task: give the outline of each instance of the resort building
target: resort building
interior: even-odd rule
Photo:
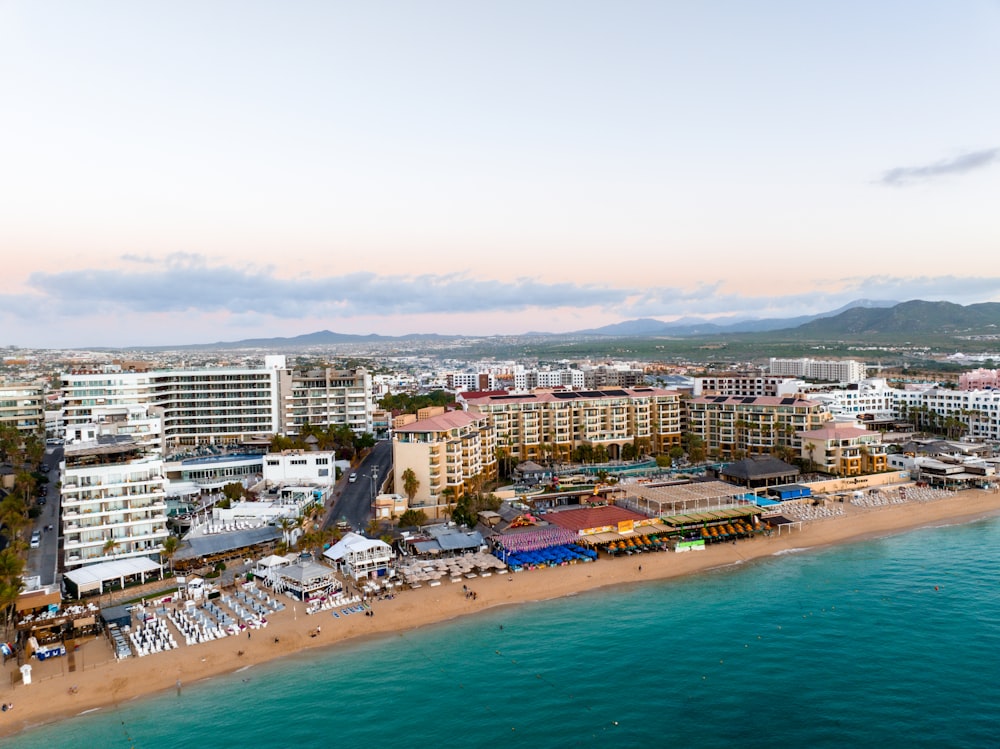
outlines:
[[[832,418],[819,402],[795,397],[757,396],[702,396],[685,401],[689,431],[702,439],[708,454],[726,460],[737,459],[751,455],[780,451],[790,455],[798,455],[801,450],[800,432],[817,429]]]
[[[514,462],[545,459],[568,460],[575,448],[584,445],[605,448],[610,459],[620,459],[624,445],[636,445],[640,452],[662,453],[681,442],[681,397],[676,391],[647,387],[591,391],[553,391],[539,390],[525,394],[466,394],[462,396],[470,414],[481,414],[487,416],[497,447],[506,452]]]
[[[373,396],[371,375],[365,369],[343,370],[326,368],[298,371],[283,369],[278,371],[282,412],[278,432],[296,436],[305,424],[328,426],[346,426],[356,433],[373,432]]]
[[[211,367],[196,369],[125,371],[113,365],[63,374],[64,418],[67,428],[92,422],[94,409],[114,405],[136,405],[161,409],[165,455],[207,445],[238,445],[254,439],[275,434],[296,435],[304,424],[327,426],[347,425],[354,431],[371,431],[373,406],[370,375],[363,369],[344,371],[328,369],[292,370],[287,367],[284,355],[264,356],[264,367]]]
[[[993,369],[986,369],[980,368],[959,375],[959,381],[958,385],[959,389],[964,391],[971,390],[1000,389],[1000,371]]]
[[[485,415],[462,411],[444,412],[441,408],[431,411],[434,415],[397,426],[393,438],[393,458],[394,486],[401,491],[405,484],[403,476],[407,469],[412,470],[417,480],[417,490],[410,503],[411,507],[422,509],[435,518],[450,504],[477,486],[478,481],[493,479],[497,474],[496,439]]]
[[[925,430],[976,441],[1000,440],[1000,390],[955,390],[947,388],[932,387],[920,390],[896,390],[896,413],[899,418],[909,421],[919,430]]]
[[[883,471],[888,469],[887,453],[879,432],[869,430],[859,425],[841,422],[830,422],[821,428],[802,432],[797,435],[801,440],[800,457],[803,463],[825,473],[841,476],[852,476]]]
[[[45,424],[43,392],[41,386],[30,384],[8,384],[0,383],[0,424],[5,424],[13,426],[23,432],[39,432],[44,429]]]
[[[854,421],[862,417],[878,421],[893,419],[896,414],[896,396],[899,391],[889,386],[885,379],[871,378],[839,388],[825,388],[821,390],[810,390],[807,397],[823,404],[836,420]]]
[[[696,397],[704,395],[761,396],[794,396],[804,384],[802,380],[786,375],[770,375],[754,373],[731,372],[693,378],[692,394]]]
[[[158,442],[157,419],[146,416],[144,410],[135,407],[95,413],[99,419],[95,424],[69,428],[62,466],[61,507],[61,530],[63,538],[63,564],[67,568],[131,557],[148,557],[158,560],[158,553],[168,535],[163,465],[157,449]]]
[[[814,380],[823,380],[837,382],[858,382],[866,377],[866,368],[864,364],[855,360],[816,360],[808,358],[794,359],[780,359],[771,357],[769,361],[769,372],[773,375],[785,375]]]

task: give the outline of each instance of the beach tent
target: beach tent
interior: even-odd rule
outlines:
[[[145,582],[147,576],[155,572],[162,575],[162,567],[147,557],[135,557],[90,565],[69,571],[64,574],[64,579],[67,583],[67,590],[72,593],[78,598],[86,593],[95,592],[103,593],[103,587],[106,582],[118,580],[123,588],[126,577],[140,576],[141,582]]]

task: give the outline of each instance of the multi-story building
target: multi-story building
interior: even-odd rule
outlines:
[[[573,389],[584,389],[585,375],[582,370],[570,368],[554,370],[550,369],[529,369],[519,366],[514,368],[513,375],[513,386],[516,391],[527,391],[539,388],[554,388],[563,387]]]
[[[159,418],[147,416],[144,409],[132,406],[97,410],[93,424],[75,426],[67,430],[67,443],[62,464],[61,505],[61,530],[64,541],[62,563],[67,568],[119,558],[144,556],[156,559],[164,541],[168,537],[164,474],[159,451]]]
[[[646,381],[645,371],[639,367],[627,364],[602,364],[594,366],[583,367],[584,380],[581,387],[590,390],[597,390],[609,388],[630,388],[642,386]]]
[[[409,506],[423,509],[433,516],[440,516],[450,501],[455,501],[476,486],[477,482],[495,478],[497,472],[496,439],[485,415],[462,411],[444,411],[440,408],[436,415],[410,421],[395,428],[393,439],[393,466],[395,487],[401,491],[405,485],[403,475],[408,468],[413,472],[419,484]]]
[[[688,430],[702,439],[708,453],[723,459],[731,459],[748,455],[763,454],[782,449],[799,454],[801,447],[799,433],[819,428],[832,417],[819,402],[795,397],[759,396],[720,396],[693,397],[685,402]]]
[[[932,387],[924,389],[895,390],[895,406],[896,416],[913,424],[917,429],[969,438],[977,441],[1000,440],[1000,390],[955,390],[947,388]]]
[[[43,432],[45,424],[43,392],[41,386],[30,384],[0,383],[0,424],[12,425],[22,432]]]
[[[855,360],[816,360],[808,358],[794,359],[787,359],[769,358],[769,372],[773,375],[785,375],[809,379],[837,382],[858,382],[866,377],[866,368],[864,364]]]
[[[889,386],[885,380],[880,378],[871,378],[839,388],[828,388],[809,392],[808,399],[822,402],[836,419],[851,421],[864,416],[877,420],[894,418],[896,414],[896,398],[899,391]]]
[[[645,451],[660,453],[681,442],[681,398],[676,391],[646,387],[589,391],[536,391],[526,394],[467,394],[462,397],[470,412],[487,415],[499,449],[507,451],[513,461],[535,460],[551,458],[568,460],[575,448],[585,444],[604,447],[610,459],[619,459],[626,444],[638,445]]]
[[[164,449],[168,453],[202,445],[239,444],[251,438],[281,433],[295,435],[305,422],[323,426],[345,424],[355,431],[371,431],[373,406],[370,375],[363,369],[348,371],[325,369],[295,371],[285,367],[285,356],[266,356],[263,367],[216,367],[135,372],[113,367],[63,374],[65,424],[67,428],[92,422],[95,409],[117,405],[136,405],[161,409]]]
[[[279,387],[282,409],[279,430],[285,434],[296,435],[304,424],[331,426],[345,425],[356,432],[373,432],[373,401],[371,376],[365,369],[343,370],[326,368],[298,371],[279,369]]]
[[[804,383],[802,380],[786,375],[769,375],[754,373],[729,372],[706,376],[695,377],[692,392],[694,396],[708,395],[757,396],[788,396],[795,395]]]
[[[454,372],[446,375],[446,385],[449,391],[489,391],[498,389],[496,374],[489,372]]]
[[[993,369],[987,369],[979,368],[959,375],[959,389],[964,391],[969,390],[1000,389],[1000,371]]]
[[[858,425],[844,422],[831,422],[821,428],[800,432],[796,435],[801,441],[800,457],[804,464],[829,474],[844,476],[851,476],[887,470],[887,449],[881,442],[881,435],[877,432],[868,430]]]

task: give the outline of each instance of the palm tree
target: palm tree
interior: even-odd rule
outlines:
[[[402,475],[404,492],[411,504],[419,488],[420,483],[416,476],[415,472],[410,468],[406,468]]]
[[[179,546],[179,540],[176,536],[170,535],[164,540],[159,554],[168,561],[170,572],[173,573],[172,564],[172,558],[177,551]]]
[[[102,551],[105,556],[113,556],[116,550],[120,544],[118,540],[114,538],[109,538],[102,547]]]
[[[281,528],[283,535],[283,542],[287,548],[290,544],[290,533],[296,526],[296,521],[287,517],[282,517],[278,526]]]

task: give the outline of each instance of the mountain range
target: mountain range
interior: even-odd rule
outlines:
[[[559,334],[547,333],[525,333],[525,337],[577,338],[584,337],[593,338],[700,337],[725,334],[754,334],[780,332],[785,336],[803,339],[833,339],[887,336],[950,335],[995,334],[1000,332],[1000,303],[979,303],[965,306],[945,301],[932,302],[919,300],[898,302],[861,299],[827,313],[788,318],[742,319],[723,323],[701,318],[689,318],[668,322],[652,319],[636,319],[602,327]],[[343,334],[326,330],[292,337],[261,338],[211,344],[186,345],[179,348],[251,348],[300,349],[323,345],[407,342],[444,342],[457,339],[486,338],[490,336],[452,336],[433,334],[415,334],[395,336]]]

